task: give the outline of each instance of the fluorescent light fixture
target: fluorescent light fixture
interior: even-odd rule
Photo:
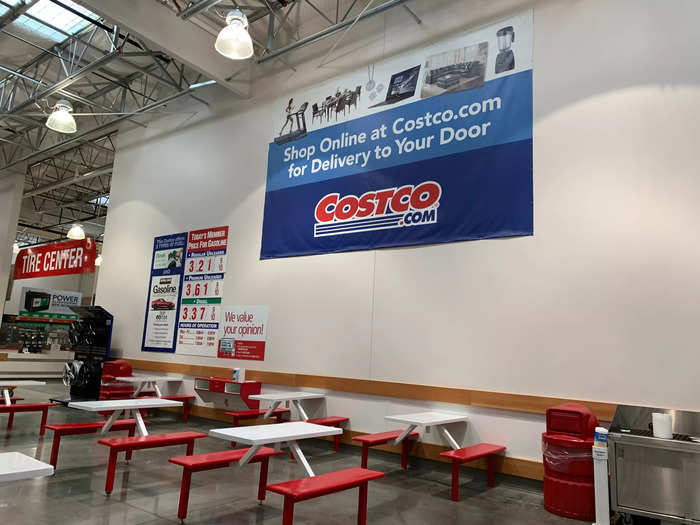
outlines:
[[[253,45],[251,37],[248,31],[248,21],[246,15],[239,10],[234,10],[229,12],[226,18],[227,26],[220,31],[215,42],[215,48],[217,52],[230,59],[237,60],[241,60],[249,58],[253,55]]]
[[[73,225],[67,234],[67,237],[72,240],[80,240],[85,239],[85,232],[81,225],[77,224],[73,224]]]
[[[50,129],[57,132],[67,134],[75,133],[77,130],[77,126],[74,117],[70,114],[73,110],[72,106],[67,100],[59,100],[54,107],[53,111],[46,121],[46,126]]]
[[[96,259],[95,258],[94,264],[96,267],[100,267],[102,263],[103,259],[101,254],[99,254]]]
[[[13,247],[13,254],[18,254],[20,250],[20,248],[17,242],[14,242]]]

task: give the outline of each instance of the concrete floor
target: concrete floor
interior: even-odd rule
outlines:
[[[177,514],[181,469],[166,460],[184,453],[184,446],[137,451],[131,464],[119,461],[114,491],[110,497],[103,495],[108,449],[97,444],[97,435],[63,437],[57,473],[53,477],[0,484],[0,522],[14,525],[75,524],[142,524],[161,525],[178,523]],[[552,515],[542,508],[542,483],[497,475],[497,487],[486,488],[485,472],[462,468],[461,502],[450,501],[450,465],[411,458],[408,471],[400,470],[398,456],[371,450],[369,468],[385,472],[387,476],[370,484],[368,515],[368,524],[508,525],[559,525],[582,523]],[[232,467],[193,474],[187,524],[282,524],[282,497],[269,493],[262,507],[256,501],[258,465],[250,465],[241,469]],[[347,525],[356,523],[357,490],[339,493],[296,504],[295,525]],[[0,451],[17,451],[45,461],[49,458],[52,436],[50,430],[42,440],[38,435],[39,413],[16,414],[14,429],[5,432],[6,416],[0,417]],[[344,445],[338,453],[333,452],[330,443],[322,441],[304,441],[301,445],[316,473],[324,473],[360,465],[359,448]],[[302,469],[286,456],[271,460],[269,482],[278,482],[303,477]],[[172,414],[156,413],[148,419],[152,434],[182,430],[186,426]],[[49,412],[49,423],[93,421],[93,415],[57,406]],[[62,385],[52,384],[45,387],[22,388],[17,391],[27,402],[46,401],[50,394],[65,393]],[[218,439],[206,438],[196,441],[195,453],[223,450],[227,445]],[[186,429],[204,431],[225,425],[220,422],[192,418]],[[111,433],[115,437],[125,433]]]

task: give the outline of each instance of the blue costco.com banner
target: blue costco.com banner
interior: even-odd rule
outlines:
[[[420,58],[404,58],[402,65],[386,65],[387,89],[370,88],[378,83],[372,77],[364,86],[354,79],[344,81],[354,89],[319,89],[303,98],[297,109],[295,99],[290,99],[283,114],[287,116],[279,136],[270,144],[261,251],[261,259],[533,234],[532,155],[532,72],[528,44],[531,39],[531,13],[481,30],[462,39],[435,46]],[[514,48],[514,33],[519,35],[520,48]],[[311,108],[311,122],[305,122],[309,104]]]

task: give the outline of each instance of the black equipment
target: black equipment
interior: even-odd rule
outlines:
[[[70,395],[66,398],[55,398],[51,400],[65,404],[72,401],[98,400],[100,391],[102,371],[102,364],[109,359],[111,343],[113,316],[101,307],[97,306],[71,307],[72,311],[78,314],[79,318],[71,324],[69,335],[71,346],[75,354],[74,360],[68,361],[64,367],[63,376],[64,385],[70,387]]]

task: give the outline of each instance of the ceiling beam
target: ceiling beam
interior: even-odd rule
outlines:
[[[232,82],[227,80],[235,69],[237,64],[217,53],[214,48],[214,39],[212,35],[195,25],[183,20],[157,2],[144,0],[129,3],[128,8],[124,3],[111,0],[77,0],[77,3],[145,40],[154,48],[160,49],[183,62],[195,70],[215,80],[220,85],[228,89],[240,97],[247,98],[248,94],[243,92]]]
[[[75,177],[70,177],[60,181],[42,186],[33,190],[24,193],[22,198],[28,198],[43,194],[53,190],[82,182],[89,179],[103,175],[110,174],[112,171],[112,164],[104,166],[83,174],[80,174]]]
[[[37,0],[21,0],[20,2],[10,7],[8,11],[0,17],[0,29],[10,24],[25,13]]]
[[[328,27],[314,34],[275,50],[273,50],[262,57],[256,62],[259,64],[278,58],[291,52],[329,37],[343,30],[352,26],[356,23],[403,4],[409,0],[387,0],[387,1],[375,7],[368,9],[356,17],[350,18]]]

